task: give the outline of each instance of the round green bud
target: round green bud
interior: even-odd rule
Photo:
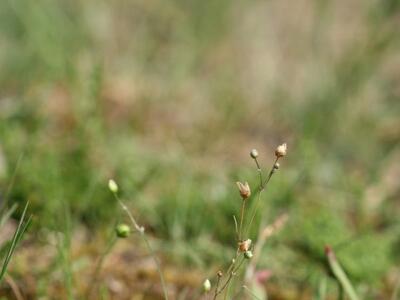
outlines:
[[[211,283],[209,279],[206,279],[203,283],[203,289],[205,293],[206,291],[206,293],[210,291],[211,289]]]
[[[251,259],[253,256],[253,255],[252,251],[249,250],[244,253],[244,257],[247,259]]]
[[[112,179],[110,179],[108,183],[109,190],[113,193],[117,193],[118,191],[118,186],[116,182]]]
[[[131,231],[130,227],[126,224],[119,224],[115,229],[117,237],[122,238],[126,238],[130,235]]]

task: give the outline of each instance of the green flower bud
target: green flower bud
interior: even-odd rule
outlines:
[[[252,251],[249,250],[244,253],[244,257],[247,259],[251,259],[253,256],[253,255]]]
[[[209,279],[206,279],[203,283],[203,289],[205,293],[206,291],[206,293],[210,291],[211,289],[211,283]]]
[[[130,227],[126,224],[120,224],[115,228],[117,237],[122,238],[127,238],[129,236],[131,231]]]
[[[108,183],[109,190],[113,193],[117,193],[118,191],[118,186],[116,182],[112,179],[110,179]]]

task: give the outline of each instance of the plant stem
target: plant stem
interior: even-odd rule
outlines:
[[[92,279],[90,286],[88,290],[88,296],[90,297],[96,285],[99,274],[102,267],[105,259],[107,255],[108,255],[115,244],[115,243],[117,239],[115,236],[114,232],[113,232],[111,237],[106,248],[103,252],[98,260],[95,270],[93,274]]]
[[[213,299],[217,299],[216,298],[218,294],[218,290],[221,278],[222,277],[218,276],[217,282],[215,290],[214,297]]]
[[[258,195],[250,221],[246,231],[246,235],[248,235],[248,233],[250,230],[256,214],[259,208],[261,196],[262,193],[266,188],[271,178],[275,172],[275,168],[274,167],[277,162],[278,162],[279,158],[280,157],[277,157],[274,162],[270,170],[269,174],[267,178],[264,183],[261,179],[260,183]],[[256,161],[257,167],[258,165],[258,161]]]
[[[242,235],[242,231],[244,216],[246,200],[243,199],[242,201],[241,212],[240,222],[239,231],[239,241],[242,241],[243,236]]]
[[[152,257],[154,261],[160,278],[164,296],[164,300],[168,300],[168,294],[165,281],[164,278],[161,268],[160,264],[150,243],[146,236],[144,227],[139,225],[125,204],[120,199],[116,193],[113,193],[114,195],[121,207],[127,214],[131,222],[135,228],[140,234],[148,249],[149,253]]]
[[[236,238],[239,243],[240,240],[239,232],[238,228],[238,225],[235,215],[233,215],[233,216],[235,227]]]
[[[234,268],[240,253],[239,250],[237,250],[236,255],[232,260],[232,261],[226,272],[227,275],[228,273],[230,277],[231,273],[231,272]],[[216,287],[215,292],[213,299],[214,300],[217,298],[217,297],[223,290],[226,286],[227,281],[224,285],[220,290],[218,290],[218,286]],[[229,281],[229,276],[228,279]],[[218,284],[219,286],[219,281]]]
[[[235,276],[237,271],[238,271],[244,261],[244,258],[243,258],[237,267],[232,271],[231,272],[229,277],[223,288],[226,288],[224,296],[224,300],[226,300],[230,287],[231,281],[232,283],[233,276]],[[224,289],[221,289],[221,293],[222,291]]]
[[[139,233],[147,246],[148,250],[154,261],[156,265],[157,270],[159,274],[163,291],[165,300],[168,300],[168,294],[165,281],[164,278],[161,268],[161,266],[150,243],[145,234],[144,231]]]
[[[239,250],[236,257],[228,269],[227,273],[229,273],[228,279],[226,281],[222,287],[216,292],[214,297],[213,299],[215,300],[219,294],[221,294],[225,289],[229,288],[230,283],[233,277],[239,269],[244,261],[244,258],[242,259],[236,268],[235,267],[237,259],[239,255]],[[224,299],[226,299],[227,294],[227,290],[225,293]]]

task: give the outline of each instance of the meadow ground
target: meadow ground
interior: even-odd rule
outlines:
[[[119,194],[139,223],[143,225],[161,263],[171,299],[197,299],[205,278],[214,279],[216,273],[235,253],[235,227],[231,216],[240,210],[241,203],[235,181],[248,181],[255,191],[259,174],[248,152],[256,147],[264,172],[273,164],[275,146],[288,142],[288,153],[264,194],[250,236],[254,241],[259,227],[272,222],[281,214],[288,214],[288,221],[281,231],[268,240],[256,268],[269,276],[262,284],[271,299],[337,299],[340,289],[328,266],[323,246],[331,245],[361,299],[395,299],[396,286],[400,286],[400,33],[400,2],[396,0],[301,0],[260,1],[136,0],[130,1],[78,0],[62,1],[40,0],[2,0],[0,4],[0,185],[1,205],[0,240],[2,259],[27,201],[32,221],[11,260],[0,289],[4,299],[162,299],[162,287],[154,264],[138,234],[117,241],[105,258],[101,270],[94,276],[96,263],[113,239],[115,224],[128,220],[107,186],[108,179],[113,178],[119,183]]]

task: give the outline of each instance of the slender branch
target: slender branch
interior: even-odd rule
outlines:
[[[280,157],[283,157],[286,153],[286,144],[282,144],[284,145],[279,146],[275,152],[276,158],[265,181],[264,179],[262,170],[260,164],[257,159],[258,154],[256,150],[252,150],[250,155],[254,160],[257,167],[258,174],[259,178],[259,187],[256,202],[252,206],[252,212],[250,221],[248,224],[246,229],[244,229],[244,221],[246,205],[245,200],[249,196],[243,196],[241,183],[238,184],[243,200],[241,207],[240,216],[239,231],[238,228],[238,223],[235,216],[233,216],[235,224],[235,229],[239,244],[241,241],[242,243],[244,237],[248,235],[249,230],[250,230],[255,217],[259,209],[261,198],[262,193],[265,189],[269,182],[272,176],[279,167],[277,163]],[[241,252],[240,245],[237,249],[236,256],[232,261],[226,273],[228,277],[223,285],[219,289],[220,282],[220,278],[218,278],[217,285],[215,289],[213,300],[215,300],[218,296],[220,294],[225,290],[224,300],[226,300],[229,293],[229,289],[233,278],[242,265],[245,259],[244,255],[238,264],[237,260]],[[248,185],[246,182],[247,187],[248,189]]]
[[[118,196],[117,193],[113,192],[114,195],[121,207],[127,214],[131,222],[135,228],[140,234],[148,249],[148,250],[154,261],[160,278],[165,300],[168,300],[168,294],[165,281],[164,278],[161,268],[161,266],[149,241],[146,236],[144,227],[138,224],[128,208],[127,207]]]
[[[242,241],[242,231],[243,225],[244,215],[246,200],[244,199],[243,198],[242,202],[240,218],[239,236],[239,241]]]
[[[214,297],[213,299],[217,299],[216,298],[218,294],[218,290],[221,279],[221,278],[219,275],[218,277],[215,290]]]
[[[91,283],[88,289],[88,294],[89,298],[92,294],[96,286],[97,280],[106,257],[108,255],[115,244],[116,240],[117,240],[114,234],[113,233],[109,241],[105,250],[98,259],[95,270],[93,274]]]
[[[226,287],[224,298],[224,300],[228,299],[227,298],[228,292],[233,278],[236,274],[236,273],[239,269],[243,263],[245,259],[243,258],[240,262],[238,266],[232,271],[231,272],[229,277],[223,289],[221,289],[221,293]]]
[[[228,273],[230,277],[231,272],[234,268],[240,253],[238,249],[235,256],[232,260],[231,263],[226,272],[227,275]],[[218,290],[218,287],[216,287],[215,292],[213,299],[214,300],[216,299],[218,295],[222,292],[226,285],[226,282],[223,287],[222,286],[220,290]],[[229,280],[229,277],[228,278]]]
[[[272,176],[275,172],[275,164],[278,162],[279,158],[280,157],[276,157],[275,161],[274,162],[267,178],[263,184],[262,187],[264,190],[265,188],[269,182]]]
[[[246,231],[246,235],[248,235],[248,233],[250,230],[253,222],[258,210],[259,210],[260,201],[262,192],[265,190],[270,180],[275,172],[275,164],[278,162],[279,158],[280,157],[277,157],[274,162],[271,168],[268,176],[265,182],[261,183],[259,189],[258,195],[252,215],[248,226]]]
[[[235,228],[236,238],[238,242],[240,239],[238,228],[238,224],[235,216],[234,214],[233,217],[235,225]]]
[[[231,281],[233,277],[239,269],[243,263],[245,259],[243,258],[240,262],[236,268],[234,267],[236,263],[236,259],[235,258],[235,262],[231,264],[230,268],[228,269],[229,273],[228,279],[226,281],[220,289],[221,290],[217,291],[216,296],[223,292],[227,287]],[[216,299],[215,297],[214,299]]]
[[[258,158],[254,158],[254,160],[256,164],[258,173],[259,173],[260,184],[260,188],[262,187],[263,181],[262,170],[260,165],[257,159]]]

